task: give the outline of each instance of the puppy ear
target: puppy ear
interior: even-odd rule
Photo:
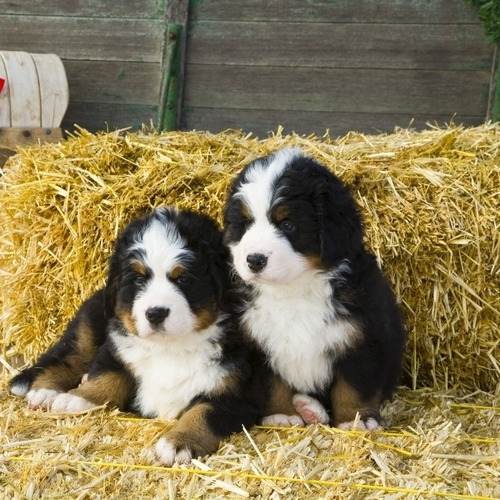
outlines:
[[[223,242],[223,234],[215,220],[208,216],[192,212],[185,211],[178,217],[177,222],[182,233],[187,238],[189,247],[196,248],[205,256],[204,265],[207,266],[212,277],[216,290],[218,306],[220,307],[224,306],[225,298],[225,294],[229,287],[229,249]]]
[[[105,314],[108,319],[115,315],[116,297],[119,279],[122,272],[123,261],[126,250],[134,241],[134,236],[142,225],[145,218],[141,218],[133,221],[126,226],[119,235],[114,247],[113,254],[110,260],[105,289]]]
[[[217,299],[220,307],[223,308],[228,299],[227,294],[231,287],[230,279],[229,248],[222,244],[217,248],[211,249],[210,264],[211,268],[211,272],[217,293]]]
[[[361,217],[357,206],[347,186],[338,178],[331,174],[322,182],[317,195],[317,211],[319,219],[321,262],[326,267],[333,267],[341,261],[352,257],[360,253],[363,249],[363,231]]]
[[[216,289],[217,299],[219,307],[223,307],[226,300],[226,293],[230,286],[230,267],[229,263],[230,255],[229,249],[224,243],[224,235],[218,228],[212,226],[206,228],[205,238],[202,244],[204,253],[207,257],[207,261],[212,279]]]

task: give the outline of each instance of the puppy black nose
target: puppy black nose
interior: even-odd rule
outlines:
[[[252,271],[257,272],[261,271],[266,265],[268,260],[266,256],[264,254],[260,253],[255,253],[247,255],[247,262],[248,266]]]
[[[162,323],[168,316],[170,312],[170,309],[162,307],[152,307],[147,309],[145,314],[147,319],[150,323],[154,325],[158,325]]]

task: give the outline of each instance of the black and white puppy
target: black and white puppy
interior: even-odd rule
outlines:
[[[374,430],[385,424],[380,414],[381,401],[391,397],[400,375],[405,338],[400,312],[394,296],[375,259],[364,247],[361,216],[348,188],[333,174],[312,158],[304,155],[299,149],[284,149],[273,155],[255,160],[243,169],[233,183],[225,211],[225,241],[231,249],[234,268],[246,287],[247,304],[241,320],[249,336],[263,352],[272,371],[271,394],[264,423],[280,425],[321,422],[350,429],[355,423],[358,428]]]
[[[11,380],[11,393],[27,397],[30,407],[42,407],[54,411],[81,411],[106,403],[147,416],[179,420],[157,443],[156,454],[166,466],[215,451],[221,439],[232,433],[253,425],[262,411],[259,405],[260,391],[254,385],[246,348],[233,312],[236,303],[229,288],[228,252],[222,241],[222,233],[211,219],[192,213],[165,207],[130,223],[119,236],[111,261],[106,288],[96,293],[83,304],[59,341],[36,362]]]

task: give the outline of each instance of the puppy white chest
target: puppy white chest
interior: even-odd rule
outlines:
[[[303,282],[288,286],[263,286],[243,317],[252,336],[265,351],[273,370],[299,392],[310,392],[323,389],[331,380],[333,373],[334,356],[340,354],[356,340],[357,332],[355,325],[345,320],[338,319],[331,300],[331,288],[327,281],[322,278],[313,278],[312,282]]]
[[[135,337],[121,337],[115,336],[114,340],[121,358],[133,373],[138,385],[135,401],[136,408],[142,415],[170,419],[176,419],[193,398],[203,393],[211,392],[221,384],[226,373],[225,369],[219,365],[220,347],[206,340],[202,341],[189,339],[171,339],[165,340],[160,337],[154,340]]]

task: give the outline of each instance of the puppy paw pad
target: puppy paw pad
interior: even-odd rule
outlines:
[[[294,407],[305,423],[310,424],[319,424],[317,423],[325,424],[329,423],[329,417],[324,407],[315,399],[309,396],[301,394],[294,395],[292,400]]]

